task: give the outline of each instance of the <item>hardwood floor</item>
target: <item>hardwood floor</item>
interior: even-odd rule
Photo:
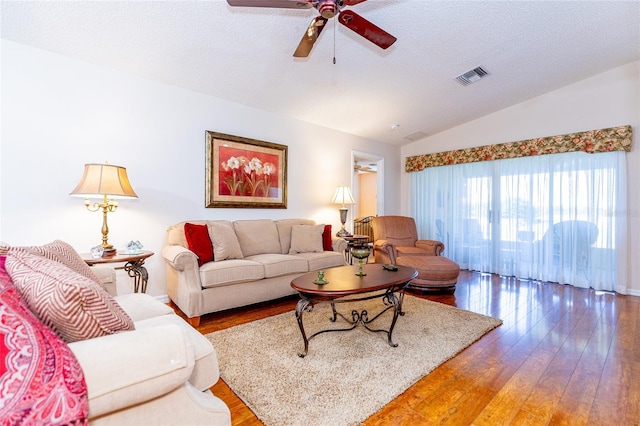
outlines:
[[[523,281],[486,274],[462,271],[455,294],[420,296],[439,302],[502,319],[505,323],[429,374],[364,422],[365,425],[421,425],[438,424],[463,425],[640,425],[640,297],[626,296],[547,283]],[[203,334],[295,309],[297,298],[293,297],[263,305],[204,316],[198,328]],[[233,425],[258,425],[262,424],[221,379],[211,390],[230,407]]]

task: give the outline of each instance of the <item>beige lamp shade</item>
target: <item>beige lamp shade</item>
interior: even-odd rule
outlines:
[[[350,205],[355,204],[355,200],[353,199],[352,195],[348,186],[338,186],[333,197],[332,202],[334,204],[339,204],[343,206],[343,207],[348,204]]]
[[[100,197],[107,196],[113,198],[138,198],[132,187],[127,176],[126,168],[119,166],[107,164],[85,164],[84,173],[80,181],[74,190],[69,194],[73,196],[79,196],[87,198],[92,197]]]
[[[103,211],[102,239],[103,257],[109,255],[113,255],[117,252],[113,245],[108,243],[108,236],[109,230],[107,222],[107,213],[116,211],[119,203],[114,198],[137,198],[137,194],[134,191],[128,179],[125,167],[107,164],[85,164],[84,173],[79,183],[70,195],[85,198],[85,206],[90,212]],[[101,198],[101,200],[92,204],[89,198]]]

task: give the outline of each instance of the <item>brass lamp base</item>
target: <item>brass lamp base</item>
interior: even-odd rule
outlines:
[[[337,237],[348,237],[352,236],[343,226],[336,234]]]
[[[336,234],[337,237],[347,237],[352,235],[345,229],[345,224],[346,222],[348,209],[344,207],[339,209],[340,212],[341,228]]]
[[[111,246],[105,247],[103,252],[102,257],[111,257],[115,255],[116,253],[116,248],[110,245]]]

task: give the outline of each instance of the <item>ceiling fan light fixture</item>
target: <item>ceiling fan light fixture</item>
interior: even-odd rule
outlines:
[[[335,16],[338,8],[336,4],[333,0],[323,0],[317,8],[321,16],[326,19],[330,19]]]

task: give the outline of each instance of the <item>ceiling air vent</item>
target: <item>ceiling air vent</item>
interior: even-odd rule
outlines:
[[[416,141],[423,138],[427,136],[426,132],[418,131],[411,134],[404,136],[404,139],[412,141]]]
[[[477,67],[455,78],[458,82],[465,86],[475,82],[489,74],[481,67]]]

